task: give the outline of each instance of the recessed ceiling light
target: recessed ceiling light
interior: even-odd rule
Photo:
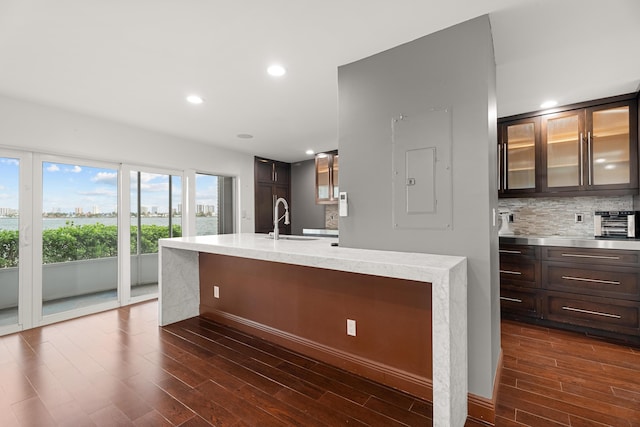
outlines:
[[[253,135],[245,133],[239,133],[241,134],[237,134],[237,137],[241,139],[252,139],[253,137]]]
[[[304,152],[308,155],[312,155],[315,154],[314,150],[309,149]]]
[[[204,100],[201,96],[197,95],[193,94],[195,95],[190,95],[186,98],[189,103],[196,104],[201,104],[205,101]]]
[[[276,77],[280,77],[286,74],[286,70],[282,65],[276,64],[272,64],[274,65],[270,65],[267,69],[267,73],[272,76]]]
[[[544,109],[551,108],[557,105],[558,103],[557,101],[553,100],[549,100],[544,102],[540,105],[540,108]]]

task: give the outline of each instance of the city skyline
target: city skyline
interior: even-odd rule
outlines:
[[[78,215],[85,215],[89,213],[109,214],[117,211],[118,170],[73,164],[42,162],[43,195],[42,214],[55,213]],[[168,214],[169,210],[168,196],[169,176],[164,174],[155,174],[140,172],[141,206],[158,214]],[[0,211],[5,215],[10,215],[12,211],[18,212],[19,200],[19,163],[17,159],[7,158],[0,158]],[[196,174],[196,204],[201,211],[201,206],[205,206],[204,211],[218,210],[218,188],[217,175]],[[181,196],[181,177],[174,175],[172,209],[174,213],[182,203]],[[137,172],[132,172],[130,194],[132,211],[136,212],[137,192]]]

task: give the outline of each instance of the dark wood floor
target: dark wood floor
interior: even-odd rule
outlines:
[[[502,329],[503,368],[498,393],[496,426],[640,426],[640,349],[608,343],[585,335],[534,326],[503,320]]]
[[[157,302],[151,302],[107,312],[0,338],[0,426],[107,426],[124,425],[151,426],[290,426],[366,426],[430,425],[431,407],[429,403],[245,335],[201,319],[193,319],[163,328],[157,328]]]
[[[277,426],[292,425],[307,426],[368,425],[373,426],[430,425],[431,407],[428,403],[237,332],[201,319],[193,319],[163,328],[157,328],[157,302],[149,302],[36,329],[0,338],[0,426],[172,426]],[[498,426],[602,426],[640,426],[640,351],[586,339],[577,335],[528,326],[504,321],[503,326],[504,368],[498,396]]]

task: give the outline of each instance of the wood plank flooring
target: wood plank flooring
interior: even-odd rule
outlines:
[[[211,426],[429,426],[432,410],[429,403],[203,319],[192,319],[164,328],[157,327],[157,303],[153,301],[85,317],[0,338],[0,426]],[[640,350],[606,343],[575,334],[503,321],[503,367],[498,397],[496,426],[640,426]]]
[[[192,319],[162,328],[157,328],[157,302],[150,302],[85,317],[0,338],[0,426],[219,426],[423,426],[431,424],[432,405],[417,398],[288,351],[260,340],[202,319]]]
[[[613,344],[581,334],[551,329],[504,320],[501,324],[502,330],[503,368],[497,397],[496,426],[640,426],[640,349]]]

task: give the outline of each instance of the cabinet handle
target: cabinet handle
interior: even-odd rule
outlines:
[[[592,255],[576,254],[562,253],[561,255],[564,257],[586,258],[601,259],[615,260],[619,260],[621,258],[618,256],[612,256],[596,255]]]
[[[506,270],[499,270],[500,274],[501,273],[516,275],[522,275],[522,272]]]
[[[587,139],[588,143],[587,147],[588,161],[588,185],[592,185],[592,165],[591,144],[591,133],[592,132],[588,131],[588,137]]]
[[[583,162],[584,157],[583,152],[583,145],[584,141],[583,134],[582,131],[579,135],[580,162],[579,165],[580,187],[584,184],[584,177],[583,166],[584,160]]]
[[[518,250],[505,250],[501,249],[500,248],[499,253],[512,254],[522,254],[522,252]]]
[[[515,298],[503,297],[501,295],[500,300],[508,301],[511,302],[522,303],[522,300],[520,299]]]
[[[272,163],[272,181],[276,181],[276,180],[275,163]]]
[[[508,190],[507,175],[508,166],[507,161],[507,145],[503,143],[503,190]]]
[[[622,283],[619,281],[614,281],[595,279],[577,277],[569,276],[562,276],[562,279],[569,280],[588,282],[599,283],[613,285],[619,285]]]
[[[501,145],[499,142],[497,146],[498,151],[497,156],[497,179],[498,191],[501,191],[502,187],[501,186],[501,160],[502,152]]]
[[[565,306],[562,307],[563,311],[564,310],[582,313],[601,316],[606,317],[618,319],[622,318],[621,317],[620,315],[611,314],[609,313],[599,312],[571,307]]]

